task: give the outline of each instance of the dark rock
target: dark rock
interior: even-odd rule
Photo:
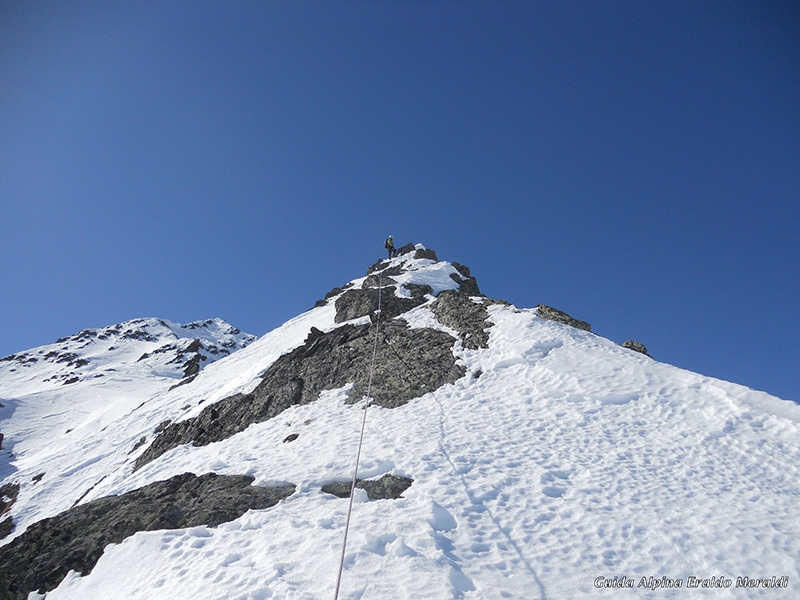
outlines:
[[[432,260],[438,262],[438,259],[435,252],[431,249],[421,249],[417,249],[414,254],[414,260],[425,259]]]
[[[352,482],[333,482],[335,483],[326,484],[321,487],[323,492],[342,498],[349,498],[351,489]]]
[[[184,377],[177,383],[171,386],[168,391],[171,391],[186,384],[190,383],[196,379],[197,373],[188,377]]]
[[[628,340],[622,344],[623,347],[640,353],[645,355],[650,356],[645,346],[638,342],[634,340]]]
[[[384,287],[398,282],[390,276],[380,273],[376,275],[375,274],[367,276],[361,285],[361,289]]]
[[[31,481],[35,484],[41,481],[45,474],[45,472],[42,472],[32,477]]]
[[[72,376],[64,381],[62,385],[66,385],[75,383],[79,381],[79,377],[75,376]]]
[[[9,483],[0,487],[0,517],[3,521],[0,521],[0,539],[4,538],[12,532],[14,528],[12,517],[9,515],[3,518],[2,517],[8,513],[11,507],[15,502],[18,496],[20,486],[19,483]]]
[[[381,316],[382,320],[387,320],[400,315],[426,302],[425,296],[406,298],[395,296],[395,286],[388,286],[381,290],[377,288],[359,289],[351,289],[340,296],[336,301],[335,305],[336,309],[335,322],[340,323],[369,315],[374,322],[380,294]]]
[[[199,372],[201,367],[200,363],[203,358],[201,354],[196,354],[183,365],[184,373],[183,377],[186,378],[196,376]]]
[[[411,243],[408,243],[397,250],[398,256],[401,256],[415,251],[415,245]]]
[[[283,443],[291,442],[295,440],[299,437],[299,434],[295,433],[291,433],[293,434],[290,434],[284,438]]]
[[[449,276],[459,285],[459,292],[467,296],[481,296],[481,294],[475,278],[471,278],[463,279],[454,273]]]
[[[204,347],[199,339],[195,338],[182,352],[197,352]]]
[[[322,300],[318,300],[315,304],[315,307],[325,306],[330,298],[340,294],[354,285],[351,282],[342,287],[336,287],[331,290],[326,294]]]
[[[555,308],[540,304],[536,308],[539,317],[549,320],[569,325],[573,327],[587,331],[591,331],[591,326],[588,322],[581,321],[572,317],[566,313]]]
[[[136,532],[194,527],[204,525],[212,527],[236,519],[248,510],[269,508],[291,495],[295,489],[294,485],[275,488],[253,487],[251,476],[221,476],[211,473],[198,477],[190,472],[165,481],[157,482],[125,494],[95,500],[29,526],[25,532],[0,549],[0,598],[8,600],[24,600],[32,590],[45,593],[56,588],[71,569],[84,575],[90,573],[108,544],[119,543]]]
[[[252,393],[231,396],[205,408],[199,415],[168,426],[136,460],[136,469],[171,449],[188,443],[200,446],[225,439],[244,430],[251,424],[265,421],[276,416],[292,405],[303,405],[317,400],[322,391],[354,384],[349,396],[351,402],[358,402],[366,392],[368,373],[374,346],[373,328],[370,324],[357,326],[347,324],[327,333],[310,335],[303,345],[277,359],[266,371],[261,382]],[[465,368],[457,364],[452,352],[454,338],[444,332],[423,328],[410,329],[405,321],[396,319],[382,323],[380,330],[383,340],[391,342],[393,352],[388,352],[385,344],[378,345],[381,350],[375,366],[371,393],[374,403],[387,408],[399,406],[464,376]]]
[[[405,272],[404,265],[395,265],[395,266],[379,271],[377,274],[368,272],[366,277],[361,287],[362,289],[384,287],[397,281],[392,278]]]
[[[365,490],[370,500],[389,499],[397,499],[402,497],[402,493],[406,491],[413,483],[413,479],[405,477],[400,477],[387,474],[377,480],[357,480],[356,487]],[[347,482],[338,482],[327,484],[322,486],[322,491],[331,494],[340,498],[349,498],[351,491],[352,481]]]
[[[147,440],[147,436],[142,436],[135,444],[129,454],[133,453],[145,444]]]
[[[459,336],[466,349],[488,348],[489,333],[485,330],[493,325],[488,320],[488,311],[485,303],[476,303],[468,296],[453,290],[445,290],[439,294],[436,301],[432,303],[430,308],[440,323],[459,332]]]
[[[452,265],[463,277],[468,279],[471,278],[471,273],[469,267],[456,262],[451,262]]]
[[[455,338],[444,332],[428,328],[410,329],[405,321],[396,319],[383,324],[380,331],[384,342],[389,345],[391,351],[384,350],[380,353],[374,369],[372,392],[373,403],[386,408],[392,408],[406,404],[410,400],[424,395],[448,383],[452,383],[464,376],[466,370],[462,365],[458,365],[452,351]],[[358,402],[366,392],[366,380],[357,380],[349,397],[352,402]]]
[[[391,261],[387,259],[379,259],[378,261],[369,267],[367,271],[367,275],[386,269],[391,263]]]
[[[427,295],[433,295],[433,290],[431,286],[426,284],[421,284],[407,283],[402,285],[402,287],[408,290],[411,294],[412,298],[423,298]]]
[[[365,489],[370,500],[387,499],[394,499],[401,498],[403,493],[412,485],[413,479],[405,477],[400,477],[387,474],[377,480],[373,481],[364,481],[357,483],[357,487]]]
[[[15,482],[3,485],[0,489],[0,516],[9,511],[11,507],[15,502],[18,496],[20,487],[19,483]]]
[[[14,526],[12,517],[8,516],[0,522],[0,540],[6,537],[14,530]]]
[[[318,338],[324,336],[324,332],[316,327],[312,326],[309,333],[304,341],[307,344],[312,342]]]

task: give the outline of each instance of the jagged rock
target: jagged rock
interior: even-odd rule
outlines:
[[[411,294],[411,296],[415,298],[419,297],[423,297],[433,294],[433,290],[430,285],[424,284],[404,283],[401,287],[407,289]]]
[[[390,499],[397,499],[402,497],[402,493],[406,491],[413,483],[413,479],[386,474],[378,480],[357,480],[355,487],[366,490],[369,500]],[[322,491],[341,498],[348,498],[351,492],[352,482],[338,482],[327,484],[322,486]]]
[[[588,323],[574,318],[566,313],[555,308],[540,304],[536,308],[539,317],[568,325],[582,330],[591,331],[591,325]]]
[[[190,472],[124,494],[95,500],[29,526],[25,532],[0,549],[0,598],[7,600],[25,600],[32,591],[45,593],[56,588],[71,569],[84,575],[90,573],[108,544],[121,542],[138,531],[187,528],[204,525],[212,527],[236,519],[248,510],[269,508],[294,493],[295,485],[272,488],[254,487],[250,476],[223,476],[210,473],[198,477]]]
[[[283,443],[287,443],[296,440],[299,436],[300,435],[296,433],[292,433],[287,436],[283,439]]]
[[[147,441],[147,437],[146,436],[142,436],[134,445],[132,449],[129,453],[130,454],[134,452],[144,445]]]
[[[369,267],[367,271],[367,276],[375,272],[386,269],[391,263],[389,259],[379,259],[378,261]]]
[[[488,348],[489,333],[485,330],[493,325],[488,320],[488,311],[485,303],[478,304],[472,301],[470,297],[454,290],[445,290],[439,294],[436,301],[429,306],[439,322],[458,331],[464,347],[469,349]]]
[[[203,357],[199,354],[195,354],[194,356],[183,365],[184,369],[184,378],[195,376],[199,373],[200,369],[200,363]]]
[[[628,340],[622,344],[623,347],[643,354],[649,356],[649,354],[645,346],[637,341],[633,340]]]
[[[466,370],[462,365],[458,365],[452,351],[455,338],[441,331],[426,328],[410,329],[405,321],[400,318],[381,324],[380,332],[384,342],[390,347],[390,351],[382,350],[374,368],[372,392],[373,403],[386,408],[392,408],[406,404],[410,400],[424,395],[448,383],[452,383],[464,376]],[[349,397],[351,402],[358,402],[366,392],[366,378],[356,381]]]
[[[427,259],[432,260],[438,262],[438,259],[435,252],[431,249],[422,248],[415,250],[414,257],[415,260],[423,259]]]
[[[20,486],[16,481],[12,483],[8,483],[0,487],[0,516],[1,516],[8,512],[18,497]]]
[[[395,295],[396,286],[388,286],[381,290],[377,288],[359,289],[353,289],[346,292],[337,299],[335,305],[336,309],[335,322],[340,323],[369,315],[374,320],[375,312],[378,308],[378,301],[380,292],[381,316],[382,320],[387,320],[395,317],[422,304],[427,301],[424,295],[410,298],[399,297]]]
[[[390,276],[385,274],[386,272],[377,274],[373,274],[366,277],[361,287],[362,289],[384,287],[398,282]],[[387,269],[388,272],[393,269]]]
[[[470,268],[455,262],[451,265],[458,271],[462,277],[456,274],[451,274],[450,276],[455,282],[459,284],[459,291],[463,294],[470,296],[480,296],[482,295],[479,289],[476,279],[470,275]]]
[[[6,537],[13,531],[14,527],[13,521],[11,516],[10,516],[0,521],[0,540]]]
[[[172,448],[189,443],[199,446],[222,440],[246,429],[250,424],[261,422],[278,415],[290,406],[306,404],[317,400],[322,391],[353,384],[349,397],[351,402],[358,402],[366,392],[368,374],[374,343],[372,326],[346,324],[327,333],[312,332],[301,346],[277,359],[266,371],[261,382],[252,393],[234,395],[206,407],[198,416],[167,426],[137,459],[135,465],[136,470]],[[428,328],[411,329],[401,318],[382,323],[379,330],[384,341],[391,343],[392,352],[380,343],[381,354],[375,365],[371,394],[374,403],[387,408],[396,407],[436,389],[446,383],[452,383],[464,375],[465,368],[457,364],[452,352],[454,338],[446,333]]]
[[[340,287],[336,287],[329,291],[324,297],[324,299],[319,300],[315,303],[315,307],[326,306],[329,300],[329,299],[340,294],[344,291],[352,287],[353,283],[349,283],[344,286]]]
[[[415,245],[412,243],[407,243],[407,244],[398,249],[398,256],[401,256],[415,251]]]

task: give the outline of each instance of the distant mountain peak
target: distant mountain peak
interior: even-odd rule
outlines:
[[[250,344],[257,337],[245,333],[219,318],[180,324],[157,318],[140,318],[101,328],[83,330],[73,335],[60,338],[54,343],[14,354],[0,359],[0,372],[15,380],[25,379],[29,381],[31,391],[42,387],[36,384],[69,385],[84,381],[100,379],[136,363],[155,375],[175,379],[194,375],[204,366]]]

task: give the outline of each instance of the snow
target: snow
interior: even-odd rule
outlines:
[[[534,310],[493,304],[488,349],[466,350],[457,341],[453,349],[466,369],[465,377],[396,409],[369,406],[359,478],[370,479],[389,473],[415,479],[399,500],[368,501],[365,494],[356,495],[339,598],[579,598],[616,596],[619,591],[595,586],[627,577],[639,598],[792,598],[800,596],[800,407],[759,392],[660,363],[593,334],[539,318]],[[323,392],[316,403],[293,407],[226,440],[202,447],[180,446],[133,473],[133,444],[165,419],[180,420],[233,393],[253,389],[265,369],[281,354],[301,344],[312,326],[327,332],[335,327],[333,299],[202,370],[193,382],[171,390],[160,380],[148,387],[132,374],[81,387],[60,386],[31,392],[29,384],[3,374],[1,419],[15,455],[0,453],[4,481],[20,481],[21,491],[12,511],[17,528],[2,544],[36,521],[91,499],[123,492],[185,472],[253,475],[256,485],[297,484],[297,492],[271,509],[251,512],[218,527],[139,533],[107,549],[89,576],[70,575],[46,599],[165,598],[210,599],[333,598],[348,501],[321,492],[324,483],[351,480],[365,403],[345,404],[349,387]],[[449,263],[400,257],[392,261],[414,267],[397,282],[429,284],[435,292],[454,287]],[[737,577],[788,577],[788,589],[736,588]],[[425,304],[404,315],[415,328],[439,324]],[[711,590],[688,589],[689,577],[730,579],[730,587]],[[77,424],[81,436],[56,435],[67,423]],[[670,580],[682,582],[682,588],[651,589]],[[113,408],[95,398],[121,398]],[[394,361],[392,353],[380,352],[377,360]],[[300,434],[291,444],[282,442],[290,432]],[[44,470],[45,476],[36,484],[30,479]]]

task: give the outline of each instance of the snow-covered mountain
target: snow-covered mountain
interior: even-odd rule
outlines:
[[[341,579],[339,598],[589,598],[632,594],[644,598],[800,598],[800,407],[761,392],[673,367],[592,334],[587,324],[548,307],[520,308],[483,296],[466,266],[438,260],[432,250],[408,245],[397,258],[376,262],[364,276],[330,292],[317,306],[257,340],[217,320],[182,326],[153,318],[90,331],[0,361],[0,429],[5,436],[0,454],[0,597],[61,599],[154,598],[245,599],[334,597],[361,426],[365,425],[360,467]]]

